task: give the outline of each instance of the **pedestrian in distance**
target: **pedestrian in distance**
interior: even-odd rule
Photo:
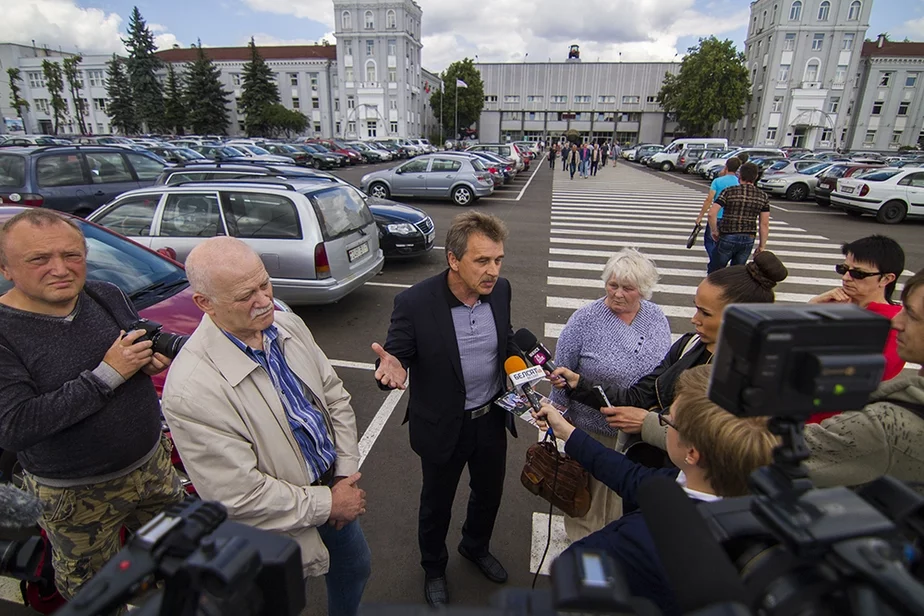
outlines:
[[[568,152],[567,157],[567,165],[570,170],[570,179],[573,179],[576,171],[580,162],[580,153],[576,144],[572,144],[571,148]]]
[[[606,167],[609,154],[610,150],[610,146],[608,142],[606,142],[600,147],[601,153],[601,163],[600,165],[602,169]]]
[[[556,143],[550,146],[548,155],[549,157],[549,168],[554,170],[556,161],[560,151],[560,145]]]
[[[587,142],[584,142],[579,152],[580,168],[580,178],[586,179],[589,177],[590,163],[592,155],[592,151]]]
[[[725,267],[730,263],[734,265],[746,263],[753,249],[755,256],[765,249],[769,233],[770,208],[768,196],[754,185],[760,172],[754,163],[744,163],[739,170],[739,185],[726,188],[719,196],[709,212],[709,222],[712,234],[716,244],[707,268],[709,273]],[[720,222],[717,213],[724,208],[723,216]],[[756,250],[754,246],[756,237],[758,242]]]
[[[742,163],[737,157],[732,157],[727,160],[725,165],[719,175],[711,183],[709,192],[706,197],[696,220],[696,224],[700,224],[712,206],[716,199],[722,192],[726,188],[739,185],[739,181],[737,173]],[[708,221],[708,219],[704,235],[704,246],[708,257],[711,259],[715,244]],[[721,219],[724,211],[720,209],[717,214],[717,219]]]
[[[590,170],[591,168],[590,175],[596,176],[601,157],[601,149],[599,144],[594,144],[591,153]]]
[[[615,167],[617,166],[617,162],[622,153],[620,144],[618,142],[614,142],[612,152],[613,166]]]
[[[566,171],[568,167],[568,161],[570,158],[570,154],[572,150],[572,144],[566,141],[562,145],[561,152],[562,166],[562,170]]]

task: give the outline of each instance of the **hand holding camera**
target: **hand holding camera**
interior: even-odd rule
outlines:
[[[139,329],[127,333],[122,331],[104,356],[103,361],[118,372],[126,381],[142,368],[149,364],[153,355],[152,344],[151,340],[138,341],[138,339],[144,337],[147,332]]]

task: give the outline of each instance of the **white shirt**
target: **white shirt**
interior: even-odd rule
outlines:
[[[695,500],[706,502],[713,502],[722,500],[723,497],[712,494],[705,493],[700,491],[693,490],[687,487],[687,479],[684,472],[680,471],[676,481],[683,489],[689,497]]]

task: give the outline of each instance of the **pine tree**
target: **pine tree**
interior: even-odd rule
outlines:
[[[47,89],[49,93],[51,111],[53,118],[53,130],[55,135],[58,135],[61,122],[67,118],[68,112],[68,108],[67,103],[64,97],[64,85],[61,67],[57,62],[53,62],[46,59],[42,63],[42,68]]]
[[[220,79],[220,71],[212,62],[203,49],[200,41],[197,47],[197,59],[187,66],[183,77],[185,94],[184,98],[187,112],[186,123],[197,135],[213,134],[225,134],[229,123],[228,111],[227,107],[230,93],[223,88]]]
[[[107,110],[112,127],[124,135],[132,134],[139,132],[139,126],[136,116],[134,102],[131,87],[123,66],[123,60],[114,54],[107,64],[107,93],[109,100]]]
[[[164,102],[165,116],[165,128],[173,132],[178,135],[183,135],[187,116],[183,91],[180,81],[177,76],[172,64],[167,64],[167,76],[165,86],[165,97]]]
[[[251,59],[244,67],[242,75],[242,95],[240,101],[240,107],[245,116],[244,124],[246,133],[251,136],[268,136],[272,128],[267,116],[270,106],[280,102],[278,89],[273,71],[269,67],[259,53],[252,37],[248,45],[251,53]]]
[[[84,100],[82,96],[83,80],[79,73],[79,65],[83,59],[80,55],[66,57],[62,63],[64,76],[67,81],[69,92],[74,103],[76,117],[80,134],[83,135],[88,135],[85,119],[87,112]]]
[[[164,64],[155,54],[156,48],[154,37],[140,13],[139,8],[135,6],[130,17],[128,31],[128,38],[122,40],[128,50],[127,71],[133,95],[138,123],[142,125],[147,132],[160,132],[164,123],[164,104],[163,89],[155,74]]]
[[[29,103],[20,96],[22,91],[19,83],[23,82],[20,69],[12,67],[7,69],[10,92],[10,99],[11,105],[16,111],[19,117],[23,119],[23,112],[29,110]]]

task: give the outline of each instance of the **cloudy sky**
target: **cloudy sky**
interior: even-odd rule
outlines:
[[[417,0],[423,10],[423,65],[438,72],[455,59],[478,56],[479,61],[563,61],[571,44],[580,44],[584,61],[620,59],[624,61],[670,60],[708,34],[731,39],[743,49],[749,4],[744,0],[545,0],[493,0],[475,3],[458,0]],[[132,5],[137,5],[157,37],[158,46],[168,47],[178,43],[185,46],[199,39],[207,46],[241,46],[253,35],[259,44],[310,44],[333,31],[333,5],[329,0],[0,0],[4,24],[0,42],[16,42],[93,53],[119,52]],[[875,0],[867,36],[873,38],[880,32],[888,32],[894,40],[910,39],[924,42],[924,0]]]

